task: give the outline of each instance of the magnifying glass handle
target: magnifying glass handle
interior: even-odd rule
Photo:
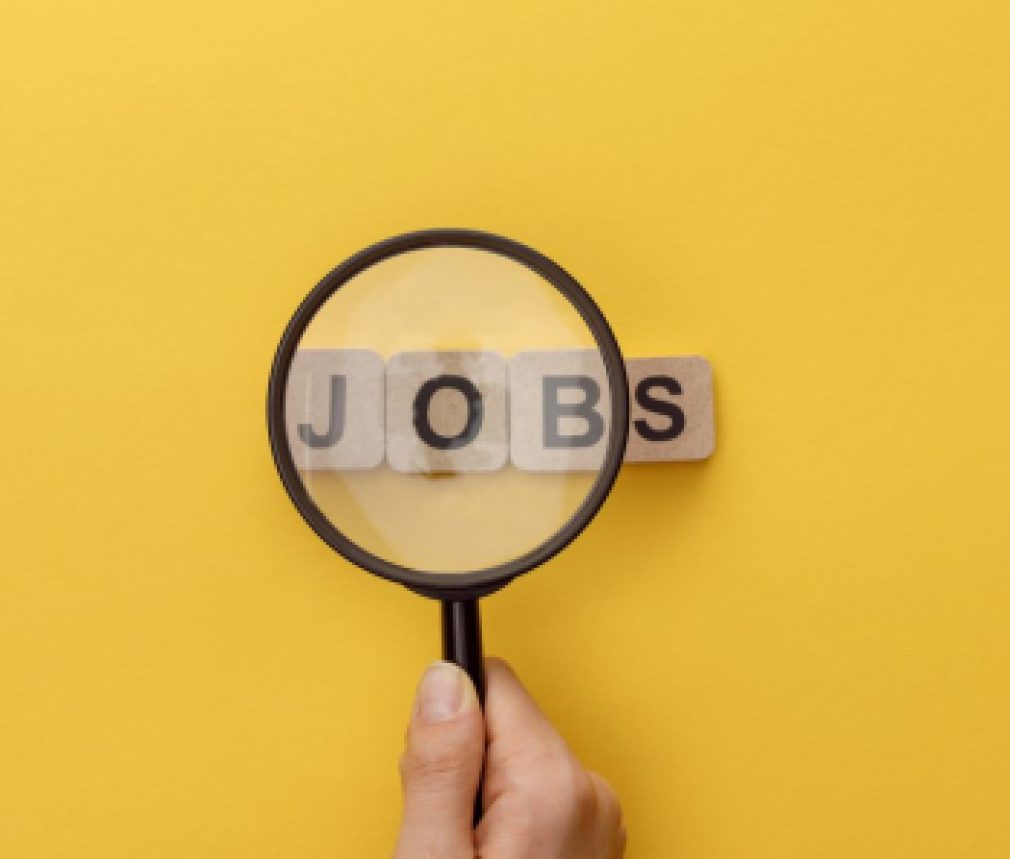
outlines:
[[[482,642],[479,609],[477,600],[442,601],[442,629],[443,659],[459,666],[467,673],[474,685],[482,708],[484,703],[485,685]],[[482,804],[481,785],[478,786],[474,809],[474,826],[478,822],[482,814]]]

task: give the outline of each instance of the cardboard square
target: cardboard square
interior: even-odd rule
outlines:
[[[390,357],[386,369],[386,455],[391,468],[401,472],[438,473],[495,471],[508,462],[509,448],[508,363],[500,354],[486,351],[441,351],[437,352],[401,352]]]
[[[696,460],[707,458],[713,453],[715,441],[712,372],[709,362],[701,356],[670,356],[666,357],[636,358],[626,360],[631,408],[629,431],[625,462],[637,462]]]
[[[298,349],[293,358],[285,393],[285,416],[288,439],[296,468],[303,470],[333,470],[373,468],[381,464],[384,454],[384,365],[381,357],[373,351],[356,349],[312,349]]]
[[[609,387],[602,357],[597,350],[529,351],[517,353],[511,360],[512,462],[519,469],[533,471],[595,471],[602,467],[608,440],[610,409]]]

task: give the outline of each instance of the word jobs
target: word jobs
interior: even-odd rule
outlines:
[[[491,351],[422,351],[396,353],[386,360],[370,350],[308,348],[298,350],[292,360],[285,396],[286,429],[294,463],[299,470],[344,470],[376,468],[385,461],[394,471],[410,473],[493,471],[509,464],[527,471],[596,471],[603,465],[608,440],[609,392],[602,357],[594,350],[525,351],[508,358]],[[626,462],[704,460],[715,448],[711,366],[700,355],[626,359],[631,405]]]

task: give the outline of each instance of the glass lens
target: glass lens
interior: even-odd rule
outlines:
[[[555,535],[577,512],[604,464],[610,433],[610,386],[599,347],[581,314],[553,284],[522,263],[492,251],[463,247],[433,247],[403,252],[383,259],[355,275],[332,294],[306,326],[290,367],[285,393],[286,432],[292,458],[309,497],[337,531],[366,551],[388,562],[426,573],[473,573],[518,559]]]

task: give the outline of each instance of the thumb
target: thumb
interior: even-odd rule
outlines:
[[[404,798],[403,822],[394,859],[437,856],[441,859],[472,859],[474,851],[473,830],[473,805],[482,766],[484,743],[483,720],[474,687],[465,672],[450,663],[436,662],[427,669],[418,687],[400,767]]]

